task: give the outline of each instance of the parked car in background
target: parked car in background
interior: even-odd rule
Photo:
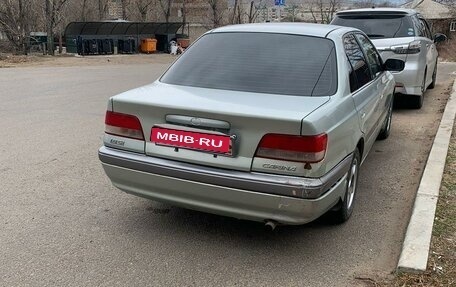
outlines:
[[[424,18],[414,10],[397,8],[370,8],[366,9],[360,9],[341,11],[336,14],[331,24],[358,28],[367,34],[381,54],[383,60],[392,59],[399,59],[405,62],[405,67],[403,71],[393,73],[396,83],[396,93],[410,95],[414,95],[411,105],[416,108],[421,108],[423,104],[423,96],[427,88],[434,88],[436,81],[436,76],[438,60],[438,54],[435,43],[442,41],[446,39],[445,35],[441,34],[432,35],[428,24]]]
[[[359,168],[377,138],[384,139],[388,137],[391,125],[394,79],[388,69],[400,69],[403,62],[395,59],[383,64],[378,53],[366,35],[357,29],[326,25],[308,24],[272,23],[228,26],[209,31],[185,51],[161,78],[153,83],[110,98],[106,111],[104,145],[99,150],[99,157],[106,173],[116,187],[128,193],[196,210],[262,222],[272,227],[278,224],[302,224],[314,220],[328,211],[336,222],[345,222],[352,214],[357,186]]]

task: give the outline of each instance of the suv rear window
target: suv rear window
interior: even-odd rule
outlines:
[[[169,84],[262,93],[292,95],[301,96],[331,96],[337,91],[337,74],[335,49],[334,44],[331,40],[323,38],[298,35],[268,33],[228,32],[220,33],[206,34],[191,46],[171,67],[159,81]]]
[[[360,14],[342,15],[337,15],[331,23],[331,24],[356,28],[363,31],[369,37],[372,39],[381,38],[387,38],[408,37],[415,36],[415,32],[413,24],[408,16],[404,15],[392,15],[386,14],[366,15]]]

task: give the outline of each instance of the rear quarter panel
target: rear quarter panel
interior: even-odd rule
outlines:
[[[301,132],[303,135],[308,134],[317,134],[323,132],[328,133],[328,142],[326,154],[324,160],[319,163],[311,165],[312,169],[308,171],[310,176],[321,176],[325,174],[333,168],[341,161],[355,150],[358,141],[364,137],[361,131],[357,112],[352,98],[350,95],[349,76],[348,71],[350,70],[348,61],[342,43],[341,36],[335,35],[333,37],[329,36],[335,43],[336,49],[338,76],[338,90],[336,94],[330,97],[330,101],[303,119]]]

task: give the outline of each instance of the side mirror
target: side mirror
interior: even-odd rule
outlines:
[[[439,33],[436,33],[434,36],[434,42],[437,43],[445,41],[447,38],[447,36],[443,34]]]
[[[403,70],[405,66],[405,62],[401,60],[397,59],[388,59],[384,64],[384,70],[389,71],[395,72],[399,72]]]

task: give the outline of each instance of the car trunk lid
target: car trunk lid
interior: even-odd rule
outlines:
[[[259,142],[264,135],[269,133],[301,135],[301,120],[329,100],[328,96],[316,97],[293,96],[233,91],[173,85],[157,82],[153,84],[124,93],[113,98],[113,111],[122,113],[135,115],[140,120],[143,130],[145,141],[145,148],[144,152],[148,155],[191,163],[230,169],[249,171]],[[196,138],[200,137],[217,140],[227,136],[231,142],[231,150],[227,153],[221,150],[201,150],[201,146],[195,148],[179,144],[173,144],[171,139],[175,139],[171,133],[165,136],[165,131],[177,131],[175,136],[182,136],[181,141],[186,136]],[[157,131],[159,131],[160,142],[157,142]],[[156,129],[153,135],[152,128]]]

